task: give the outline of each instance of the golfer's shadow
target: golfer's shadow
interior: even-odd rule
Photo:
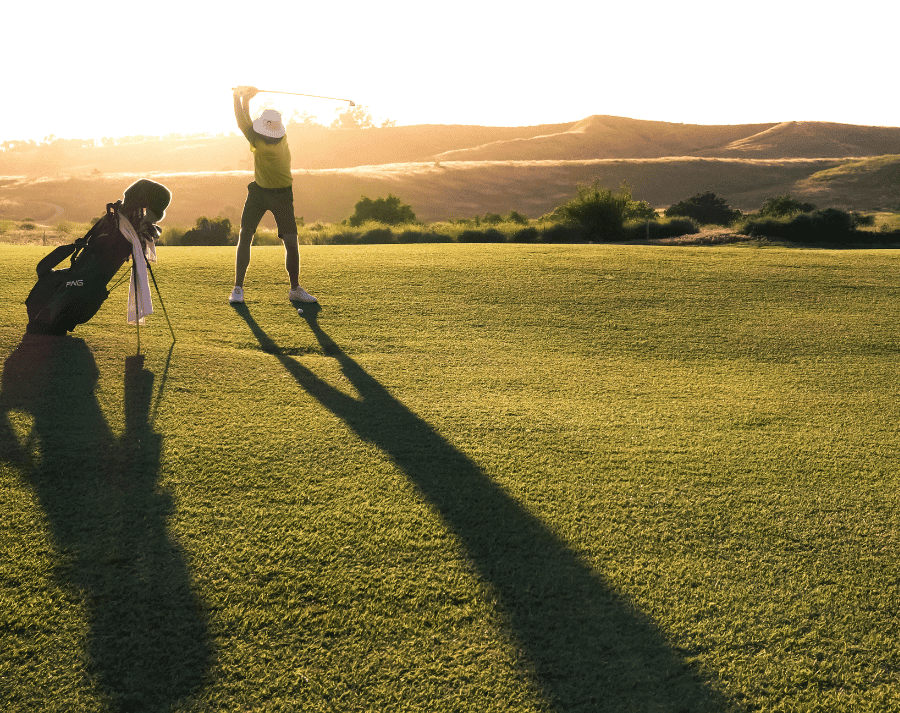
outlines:
[[[335,358],[360,397],[352,397],[326,383],[275,344],[242,304],[238,309],[265,352],[275,355],[302,388],[343,421],[362,439],[379,447],[403,471],[425,499],[438,509],[447,527],[458,537],[479,576],[492,585],[514,636],[533,665],[546,695],[561,710],[607,711],[620,710],[716,710],[727,707],[670,646],[654,623],[614,592],[567,545],[495,483],[477,465],[387,391],[325,333],[318,323],[318,305],[304,309],[304,316],[324,353]]]
[[[100,372],[86,343],[78,338],[26,335],[4,364],[0,397],[0,456],[16,468],[35,493],[49,523],[54,548],[59,555],[55,576],[80,594],[89,625],[85,655],[89,663],[87,670],[113,711],[168,710],[195,690],[207,668],[210,654],[206,621],[190,583],[190,575],[179,547],[169,538],[166,527],[173,506],[170,496],[158,486],[161,440],[150,419],[154,375],[143,366],[143,356],[126,358],[124,376],[124,429],[118,438],[107,423],[94,392]],[[31,432],[23,441],[14,431],[8,414],[12,411],[26,412],[33,418]],[[56,693],[48,682],[47,701]]]

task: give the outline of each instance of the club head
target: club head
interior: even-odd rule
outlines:
[[[354,107],[356,106],[355,102],[351,101],[349,101],[349,107]]]

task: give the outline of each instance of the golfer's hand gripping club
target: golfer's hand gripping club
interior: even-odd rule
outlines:
[[[256,88],[251,86],[241,86],[233,88],[234,95],[248,100],[252,99],[260,91]]]

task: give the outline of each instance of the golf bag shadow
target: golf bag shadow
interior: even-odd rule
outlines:
[[[26,329],[28,333],[51,335],[63,335],[89,320],[95,315],[109,295],[107,285],[132,254],[132,245],[119,230],[119,203],[108,203],[106,214],[84,236],[71,244],[58,247],[39,262],[36,268],[38,279],[25,302],[29,322]],[[70,267],[57,270],[56,266],[71,255]]]

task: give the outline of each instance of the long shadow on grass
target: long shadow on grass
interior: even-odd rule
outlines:
[[[118,438],[105,419],[94,392],[100,374],[92,353],[80,338],[27,335],[5,362],[0,393],[0,442],[5,460],[16,463],[34,490],[47,517],[60,560],[55,574],[60,584],[83,602],[88,614],[87,672],[109,708],[117,711],[166,710],[195,689],[207,667],[210,654],[205,616],[191,588],[189,573],[178,545],[170,539],[165,526],[173,505],[170,496],[158,486],[161,439],[150,419],[154,375],[143,366],[143,355],[124,360],[124,425]],[[33,416],[32,432],[23,445],[13,431],[7,414],[13,409]],[[53,699],[52,685],[48,681],[47,702]]]
[[[360,396],[356,399],[330,386],[286,353],[292,350],[275,344],[243,305],[235,309],[245,319],[264,352],[275,355],[302,388],[343,421],[362,439],[377,446],[410,478],[425,499],[436,507],[448,528],[458,536],[480,577],[493,587],[514,636],[535,669],[537,680],[554,707],[561,711],[690,711],[727,709],[727,705],[667,643],[654,623],[607,587],[600,576],[533,515],[488,478],[482,469],[388,392],[326,334],[317,322],[318,305],[304,305],[304,315],[325,354],[334,357]]]

